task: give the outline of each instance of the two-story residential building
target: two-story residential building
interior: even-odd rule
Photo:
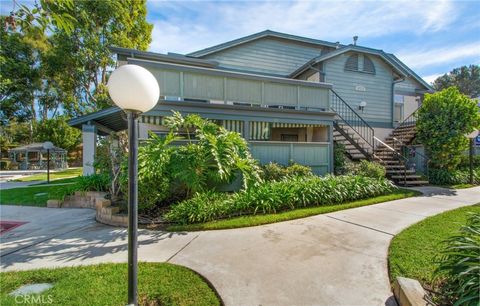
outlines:
[[[345,143],[351,158],[381,159],[378,149],[389,147],[384,141],[400,123],[417,109],[424,93],[432,91],[431,87],[395,56],[380,50],[358,46],[355,38],[353,44],[347,45],[275,32],[268,30],[185,55],[177,54],[162,54],[112,47],[112,51],[117,55],[117,65],[136,64],[144,67],[153,73],[160,85],[161,99],[154,109],[142,115],[139,121],[140,138],[148,138],[148,130],[159,134],[167,130],[162,124],[162,118],[171,114],[172,109],[187,114],[195,113],[212,120],[230,130],[239,132],[249,141],[253,155],[262,163],[274,161],[284,164],[293,161],[310,166],[316,173],[321,174],[333,171],[333,141]],[[97,134],[104,135],[126,129],[121,110],[115,107],[70,120],[71,125],[83,129],[84,151],[84,173],[93,173],[92,163],[94,158]],[[398,172],[402,165],[398,164],[391,170]],[[395,160],[395,155],[383,158]]]

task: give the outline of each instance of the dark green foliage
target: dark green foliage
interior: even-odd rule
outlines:
[[[460,92],[472,98],[480,96],[480,65],[470,65],[453,69],[452,71],[437,78],[433,83],[434,88],[439,91],[447,88],[452,86],[456,86]]]
[[[262,182],[258,165],[251,155],[246,141],[237,133],[228,131],[222,127],[215,124],[196,115],[191,115],[184,117],[176,111],[172,116],[166,118],[166,124],[171,129],[168,135],[164,137],[160,137],[154,134],[140,147],[138,159],[139,209],[141,211],[163,203],[189,198],[197,192],[202,192],[215,189],[219,186],[231,183],[241,174],[244,189]],[[127,181],[126,164],[121,180],[124,193],[126,192]],[[187,132],[187,141],[178,146],[175,142],[182,140],[178,132]]]
[[[417,135],[417,140],[424,145],[431,164],[433,168],[454,170],[460,162],[462,156],[468,147],[468,141],[465,135],[480,127],[480,115],[475,101],[462,94],[454,86],[433,94],[427,94],[422,105],[418,111],[418,116],[416,125]]]
[[[334,142],[334,170],[336,175],[344,174],[346,170],[345,168],[346,166],[346,156],[345,145],[341,143]]]
[[[266,182],[253,188],[235,193],[231,195],[210,193],[204,194],[196,194],[192,199],[175,204],[165,216],[168,221],[184,224],[203,222],[231,217],[240,215],[267,214],[304,207],[336,204],[381,195],[393,191],[396,187],[389,181],[385,179],[379,179],[357,176],[328,176],[324,177],[310,176],[294,177],[278,181]]]
[[[77,180],[72,189],[72,191],[108,191],[110,183],[110,176],[103,174],[94,174],[87,176],[78,176]]]
[[[34,141],[41,142],[50,141],[56,146],[64,149],[68,151],[72,151],[74,149],[80,144],[81,140],[81,131],[68,125],[66,117],[62,116],[58,116],[58,117],[50,119],[39,121],[35,127],[34,132]]]
[[[480,213],[471,213],[467,221],[467,224],[461,228],[459,234],[451,237],[444,242],[444,247],[438,259],[439,265],[436,271],[437,276],[446,278],[444,289],[447,296],[453,296],[455,301],[454,306],[466,305],[471,306],[476,306],[480,304]]]
[[[458,166],[458,169],[469,169],[470,165],[470,159],[469,155],[465,154],[461,156],[461,160]],[[474,155],[473,158],[473,167],[478,168],[480,168],[480,155]]]
[[[386,174],[386,170],[384,166],[378,163],[365,160],[361,160],[360,162],[356,163],[351,162],[345,165],[345,171],[349,174],[357,175],[362,176],[374,178],[384,178]]]
[[[310,167],[302,165],[296,163],[292,163],[288,166],[284,166],[273,162],[269,162],[271,163],[262,166],[262,176],[265,181],[278,181],[288,177],[305,176],[313,175]]]
[[[466,184],[470,183],[470,173],[468,169],[454,170],[438,169],[430,168],[428,175],[430,184],[441,185],[451,185]],[[476,167],[474,170],[474,184],[480,184],[480,167]]]

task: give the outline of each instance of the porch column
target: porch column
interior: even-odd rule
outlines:
[[[94,174],[95,170],[93,165],[94,163],[96,153],[96,149],[97,131],[96,126],[87,124],[82,125],[83,149],[83,176],[86,176]]]

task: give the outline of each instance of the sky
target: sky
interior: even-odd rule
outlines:
[[[358,45],[384,50],[389,53],[393,53],[429,83],[439,76],[463,65],[480,64],[480,0],[458,1],[440,0],[434,1],[253,1],[171,1],[147,0],[147,20],[154,25],[150,51],[163,53],[172,52],[184,54],[225,42],[268,29],[275,31],[350,45],[353,36],[359,36]]]

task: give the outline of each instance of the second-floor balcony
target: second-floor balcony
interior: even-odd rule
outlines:
[[[275,77],[216,69],[191,66],[132,58],[128,58],[128,63],[142,66],[151,71],[158,81],[161,89],[161,96],[164,101],[175,101],[196,102],[212,104],[231,105],[298,110],[303,111],[328,112],[330,108],[330,98],[329,91],[333,87],[329,84]]]

